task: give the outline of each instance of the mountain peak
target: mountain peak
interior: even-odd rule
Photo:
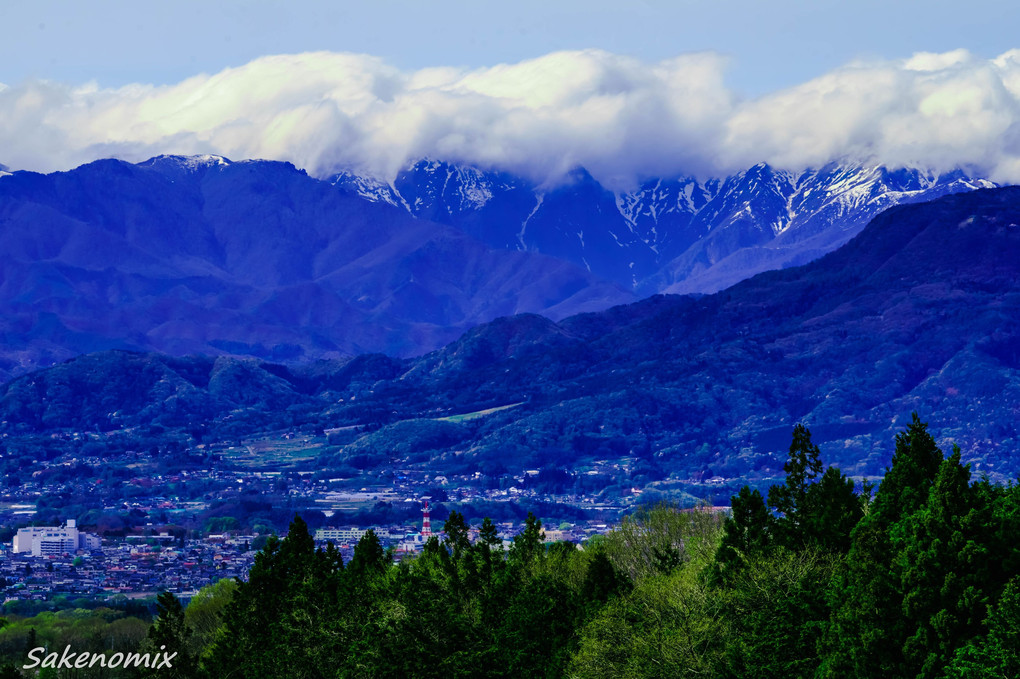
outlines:
[[[189,156],[164,154],[149,159],[137,165],[142,168],[155,170],[164,174],[175,175],[183,173],[192,174],[214,168],[226,167],[232,164],[230,160],[222,156],[209,154],[195,155]]]

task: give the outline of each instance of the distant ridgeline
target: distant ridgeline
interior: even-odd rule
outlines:
[[[662,292],[715,292],[759,272],[806,263],[850,240],[880,211],[898,204],[927,201],[947,194],[995,186],[990,182],[958,170],[946,173],[844,162],[796,172],[777,169],[763,163],[730,176],[699,180],[690,176],[651,178],[628,190],[610,191],[580,167],[549,187],[511,174],[427,159],[411,163],[389,183],[343,171],[327,180],[338,187],[363,198],[400,207],[418,217],[453,226],[497,249],[539,251],[565,259],[602,277],[643,294]]]
[[[785,476],[764,495],[745,486],[733,499],[728,517],[703,507],[683,512],[668,505],[644,508],[580,549],[570,541],[545,544],[542,523],[531,513],[506,552],[491,520],[483,520],[473,541],[465,517],[452,511],[439,537],[431,537],[420,555],[394,565],[373,531],[367,531],[346,563],[331,543],[318,550],[305,522],[296,517],[284,539],[270,537],[244,582],[225,580],[205,588],[185,608],[170,592],[159,595],[156,618],[139,650],[174,653],[176,676],[210,679],[233,676],[291,679],[357,676],[388,677],[786,677],[790,679],[1017,677],[1020,671],[1020,486],[975,481],[957,449],[946,458],[917,416],[896,437],[891,466],[878,488],[857,486],[836,467],[826,467],[808,429],[797,425],[783,465]],[[25,643],[57,645],[73,637],[51,624],[49,614],[0,628],[0,649],[13,664],[23,659]],[[105,616],[72,642],[106,654],[114,632]]]
[[[688,176],[650,180],[631,190],[610,191],[580,168],[554,186],[541,186],[520,177],[432,161],[414,162],[389,183],[347,173],[320,181],[284,162],[230,161],[217,156],[185,157],[161,156],[139,164],[103,159],[61,174],[0,173],[0,335],[0,377],[10,377],[81,354],[109,349],[188,354],[233,354],[291,363],[373,352],[412,357],[442,347],[475,325],[513,314],[538,313],[557,321],[580,312],[598,311],[654,293],[714,292],[759,272],[806,263],[850,240],[881,209],[992,185],[957,170],[946,174],[845,163],[794,173],[760,165],[728,177],[702,181]]]
[[[975,473],[999,480],[1016,477],[1020,388],[1020,188],[1000,188],[951,195],[929,203],[891,208],[842,248],[803,267],[761,274],[719,293],[698,298],[665,296],[554,321],[529,313],[477,326],[437,351],[413,359],[374,354],[293,365],[251,359],[110,352],[92,354],[11,380],[0,392],[0,430],[7,435],[5,466],[31,470],[39,445],[61,454],[61,438],[40,439],[39,434],[120,431],[124,437],[175,437],[183,447],[293,426],[314,434],[336,429],[315,468],[378,474],[396,459],[434,474],[474,475],[491,480],[526,469],[570,469],[599,460],[620,461],[630,487],[669,492],[716,483],[725,491],[745,482],[761,486],[781,476],[783,442],[792,422],[806,422],[835,464],[854,477],[878,477],[890,461],[893,437],[911,411],[921,412],[940,442],[960,444]],[[512,405],[474,418],[448,417]],[[117,164],[129,176],[142,171]]]

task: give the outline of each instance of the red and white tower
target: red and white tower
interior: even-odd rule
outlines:
[[[426,542],[432,535],[430,520],[430,506],[426,499],[422,510],[423,516],[423,525],[421,533],[422,539]]]

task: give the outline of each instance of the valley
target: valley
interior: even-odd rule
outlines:
[[[880,479],[890,461],[895,434],[918,411],[942,446],[959,445],[974,472],[999,482],[1015,477],[1018,434],[1012,413],[1020,406],[1018,265],[1020,252],[1020,189],[1004,188],[953,195],[926,204],[889,209],[841,249],[806,266],[762,274],[712,296],[654,296],[634,304],[553,320],[527,313],[479,325],[442,349],[411,359],[372,354],[292,365],[244,357],[184,356],[118,351],[89,354],[13,379],[0,393],[4,477],[22,484],[9,501],[25,504],[48,483],[107,478],[105,488],[141,495],[130,479],[167,478],[204,469],[227,475],[212,485],[188,481],[186,491],[236,504],[249,488],[233,475],[270,474],[286,487],[308,489],[311,496],[269,495],[252,501],[272,507],[270,524],[279,530],[297,509],[323,522],[323,501],[332,492],[396,493],[415,500],[441,492],[467,515],[520,518],[524,505],[553,520],[605,520],[635,504],[661,499],[722,504],[743,485],[764,488],[779,478],[792,424],[809,425],[827,461],[859,481]],[[415,517],[416,511],[385,504],[338,510],[353,525]],[[100,501],[101,487],[69,492]],[[259,514],[240,510],[236,517],[251,526]]]

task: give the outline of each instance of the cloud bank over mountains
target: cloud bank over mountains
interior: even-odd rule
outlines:
[[[479,69],[431,68],[407,72],[367,55],[322,52],[265,57],[212,75],[198,75],[171,86],[132,85],[111,90],[36,80],[0,87],[0,161],[16,169],[59,171],[105,156],[137,161],[162,153],[217,154],[229,157],[287,160],[317,176],[344,169],[389,179],[411,159],[430,157],[516,172],[540,181],[553,180],[579,164],[605,184],[623,189],[640,178],[680,174],[719,175],[764,161],[781,168],[800,169],[844,159],[893,165],[917,165],[941,171],[964,165],[1002,183],[1020,182],[1020,49],[987,61],[962,50],[945,53],[919,53],[906,60],[855,62],[800,85],[753,99],[742,98],[726,85],[726,58],[711,52],[687,54],[653,64],[602,50],[556,52],[536,59]]]

